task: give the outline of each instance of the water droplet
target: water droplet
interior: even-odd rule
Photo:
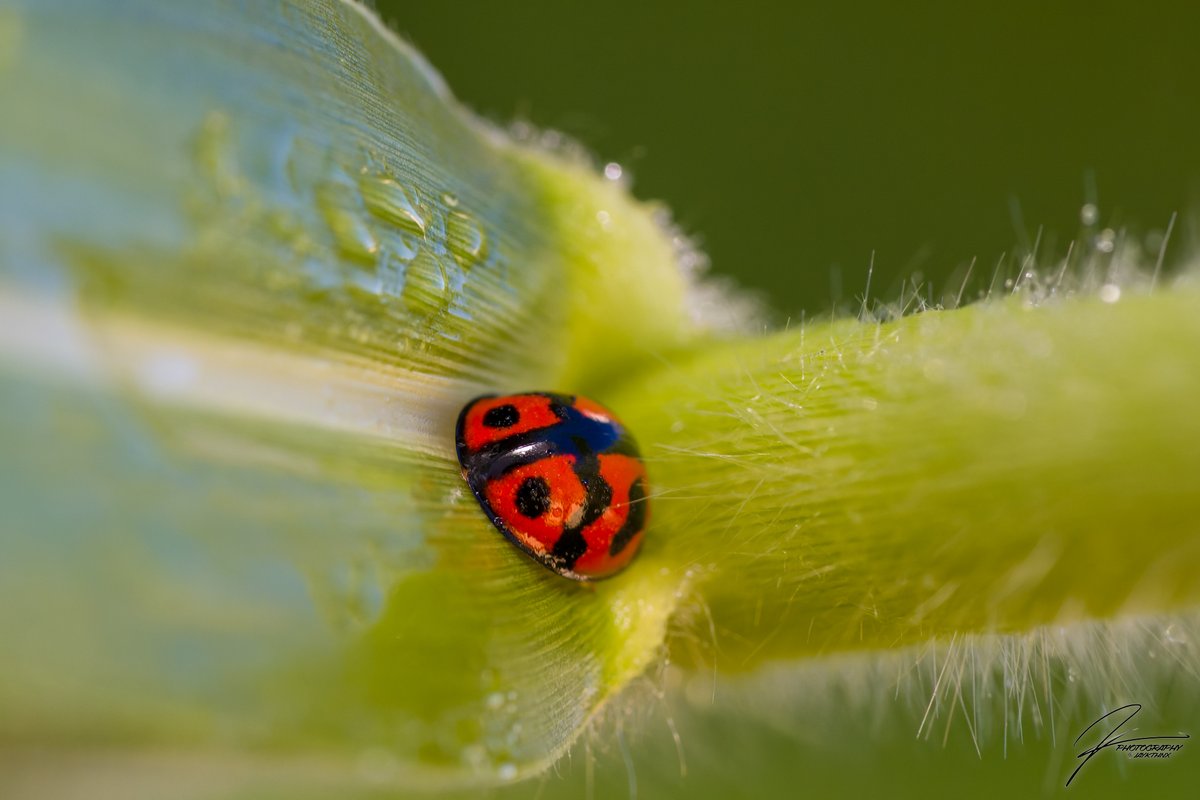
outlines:
[[[615,181],[620,180],[623,174],[623,170],[620,164],[614,162],[610,162],[604,166],[604,175],[608,180]]]
[[[504,705],[505,699],[503,692],[493,692],[487,696],[485,703],[489,710],[499,710]]]
[[[1103,285],[1099,291],[1099,298],[1106,303],[1115,303],[1121,298],[1121,288],[1115,284],[1109,283]]]
[[[388,256],[399,261],[406,262],[411,260],[420,252],[421,244],[413,235],[404,233],[394,229],[384,229],[377,232],[381,250]]]
[[[1112,253],[1115,248],[1115,232],[1110,228],[1106,228],[1097,234],[1094,240],[1094,245],[1097,250],[1104,253]]]
[[[611,215],[605,210],[599,210],[596,214],[596,218],[602,229],[607,230],[611,227]]]
[[[401,297],[407,308],[415,314],[426,315],[434,313],[445,305],[446,299],[447,282],[445,272],[438,256],[426,248],[421,251],[409,264],[406,271]]]
[[[418,204],[408,190],[390,177],[371,174],[367,174],[360,177],[359,186],[366,209],[379,218],[411,233],[424,234],[428,225],[427,218],[420,212]]]
[[[367,263],[374,264],[379,245],[374,235],[358,211],[359,199],[352,186],[336,182],[327,182],[318,187],[316,196],[318,208],[335,241],[338,250],[348,257]]]
[[[442,202],[447,206],[451,208],[457,207],[459,202],[457,196],[450,192],[444,192],[441,196]]]
[[[509,781],[515,779],[518,772],[517,767],[511,763],[504,763],[499,766],[497,773],[500,780]]]
[[[475,218],[461,211],[452,211],[446,218],[446,231],[447,247],[466,269],[486,258],[487,246],[486,234]]]
[[[1080,210],[1080,219],[1082,224],[1089,227],[1097,223],[1099,215],[1099,211],[1097,206],[1091,203],[1087,203],[1082,206]]]

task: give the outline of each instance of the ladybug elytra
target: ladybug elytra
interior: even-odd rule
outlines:
[[[583,397],[541,392],[502,396],[486,395],[468,403],[459,415],[456,432],[457,452],[464,476],[492,523],[510,540],[543,565],[568,578],[582,581],[606,578],[626,567],[639,549],[647,518],[645,469],[633,439],[610,411]]]

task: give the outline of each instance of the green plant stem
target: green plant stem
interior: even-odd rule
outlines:
[[[764,659],[860,648],[884,648],[975,631],[1021,631],[1039,625],[1139,611],[1167,611],[1200,601],[1200,420],[1190,399],[1200,396],[1200,294],[1187,289],[1125,298],[1112,305],[1084,297],[1032,307],[1015,298],[954,311],[926,313],[879,325],[845,320],[717,348],[629,385],[614,401],[648,444],[649,470],[657,488],[647,559],[692,565],[723,668],[749,667]]]

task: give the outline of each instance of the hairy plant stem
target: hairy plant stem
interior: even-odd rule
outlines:
[[[1017,631],[1040,625],[1137,612],[1174,610],[1200,601],[1200,418],[1189,400],[1200,395],[1200,294],[1190,289],[1126,297],[1112,305],[1084,296],[1032,306],[1016,298],[950,311],[929,312],[884,324],[836,321],[715,348],[632,382],[612,400],[646,442],[655,487],[655,526],[646,556],[692,566],[700,575],[696,589],[715,625],[717,659],[728,668],[750,667],[766,658],[883,647],[977,631]]]

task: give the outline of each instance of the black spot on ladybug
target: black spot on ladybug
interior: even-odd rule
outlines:
[[[630,542],[637,533],[644,527],[646,511],[645,494],[642,479],[638,478],[630,485],[628,511],[626,519],[620,530],[616,533],[610,543],[609,554],[614,556],[620,553]]]
[[[546,513],[550,506],[550,488],[545,478],[534,476],[525,479],[518,488],[515,494],[515,504],[518,511],[524,516],[531,519],[535,519]]]
[[[517,408],[511,404],[504,404],[490,409],[485,413],[482,420],[482,424],[487,427],[495,429],[507,428],[516,424],[520,419],[520,414]]]
[[[582,534],[582,527],[576,527],[564,531],[555,544],[552,555],[561,560],[569,569],[587,550],[587,543]]]
[[[583,519],[580,524],[581,528],[588,525],[601,517],[611,504],[612,498],[612,488],[605,479],[597,474],[591,477],[588,483],[587,506]]]

